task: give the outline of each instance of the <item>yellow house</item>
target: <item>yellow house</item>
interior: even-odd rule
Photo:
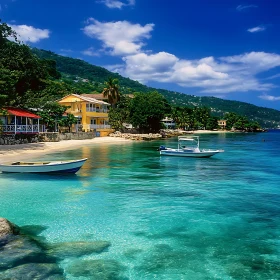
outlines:
[[[64,97],[57,102],[60,104],[69,107],[66,112],[74,115],[77,119],[77,123],[72,127],[73,131],[81,130],[87,132],[92,131],[96,131],[97,136],[106,136],[113,131],[108,123],[108,113],[110,104],[106,102],[97,99],[76,94],[71,94]]]

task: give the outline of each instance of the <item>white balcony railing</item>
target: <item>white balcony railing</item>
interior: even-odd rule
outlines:
[[[90,127],[90,129],[109,129],[112,127],[109,125],[101,125],[91,124]]]
[[[87,112],[97,112],[104,113],[108,113],[109,110],[107,109],[91,108],[87,108],[86,111]]]
[[[5,133],[10,133],[8,134],[15,133],[13,134],[22,133],[35,133],[44,132],[45,130],[45,126],[43,125],[4,125],[0,126],[0,132]]]

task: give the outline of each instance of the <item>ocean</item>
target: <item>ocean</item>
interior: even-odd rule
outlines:
[[[225,149],[225,152],[208,159],[169,157],[160,156],[157,148],[161,145],[177,147],[177,138],[147,142],[123,142],[115,144],[97,144],[68,151],[59,152],[41,157],[45,160],[68,159],[88,157],[88,161],[77,174],[64,176],[52,175],[0,174],[0,217],[4,217],[22,227],[30,226],[42,228],[36,235],[49,249],[57,244],[68,247],[68,251],[56,261],[64,271],[65,279],[116,279],[120,280],[157,279],[163,280],[238,279],[280,279],[280,136],[279,129],[263,133],[201,134],[200,139],[201,148]],[[103,249],[77,251],[77,243],[85,246],[92,244],[106,244]]]

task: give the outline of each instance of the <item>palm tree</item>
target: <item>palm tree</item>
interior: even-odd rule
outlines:
[[[173,106],[171,115],[173,119],[178,127],[186,130],[187,129],[192,128],[193,111],[191,108],[185,107],[174,107]]]
[[[115,104],[120,100],[120,96],[119,89],[118,79],[109,78],[108,81],[105,82],[105,87],[102,92],[104,98],[107,98],[109,103],[114,107]]]

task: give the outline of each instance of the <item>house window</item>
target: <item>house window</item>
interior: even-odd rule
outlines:
[[[95,104],[89,103],[87,103],[86,106],[86,111],[89,112],[95,112],[96,111]]]
[[[105,114],[108,110],[107,105],[103,105],[102,108],[102,110]]]

